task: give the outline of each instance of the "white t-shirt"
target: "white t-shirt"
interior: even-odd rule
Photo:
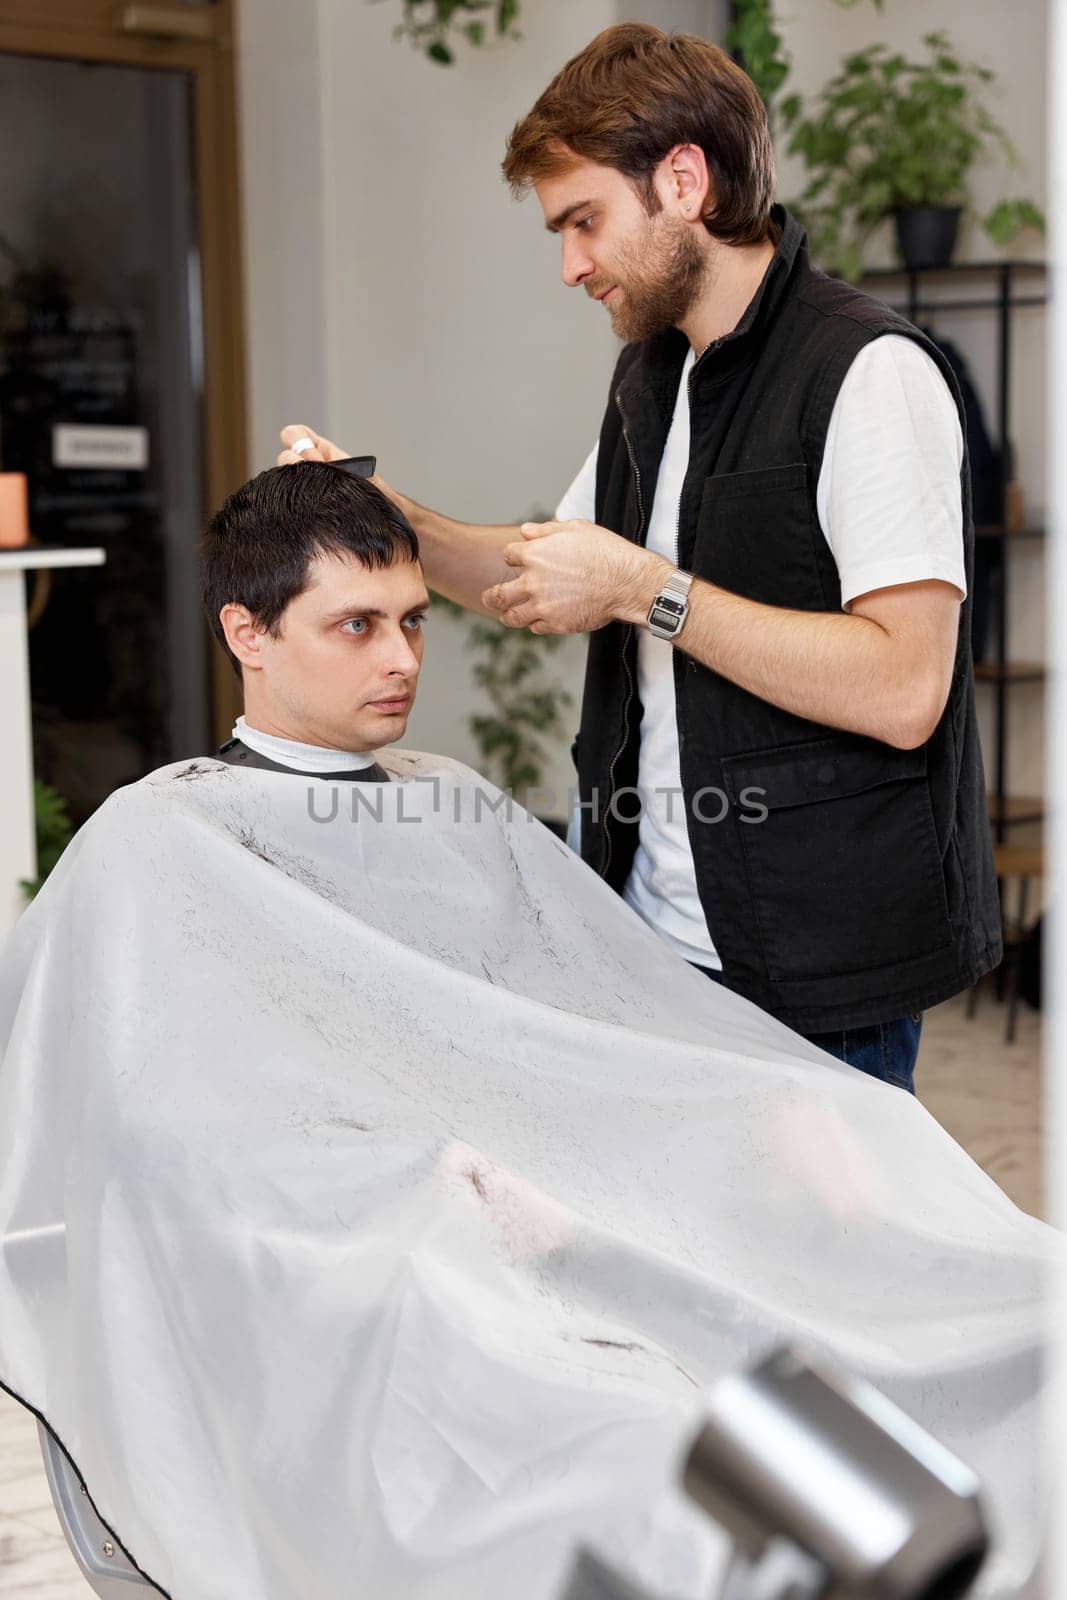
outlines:
[[[965,594],[960,477],[964,443],[955,403],[934,361],[917,343],[903,336],[882,335],[864,347],[850,366],[831,414],[816,495],[818,520],[838,568],[844,610],[857,597],[880,587],[940,578]],[[685,959],[716,970],[722,967],[700,903],[682,799],[673,668],[674,646],[641,628],[638,635],[638,689],[643,709],[637,786],[642,805],[637,852],[623,897]],[[646,546],[676,562],[679,501],[689,459],[688,377],[694,360],[691,350],[683,369],[647,531]],[[555,511],[558,520],[595,519],[596,445]]]

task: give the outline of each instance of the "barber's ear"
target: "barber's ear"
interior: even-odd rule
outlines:
[[[219,616],[226,640],[231,651],[243,668],[258,669],[262,668],[262,654],[263,632],[257,626],[250,612],[242,605],[230,603],[221,609]]]
[[[696,220],[708,213],[713,197],[713,189],[705,155],[700,146],[689,144],[674,146],[663,159],[657,171],[657,177],[662,180],[661,203],[690,220]]]

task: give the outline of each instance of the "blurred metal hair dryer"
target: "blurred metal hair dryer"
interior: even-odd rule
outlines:
[[[967,1593],[985,1558],[988,1540],[976,1475],[868,1383],[809,1364],[791,1350],[781,1350],[749,1372],[721,1379],[709,1392],[708,1416],[685,1462],[683,1481],[688,1494],[734,1536],[738,1556],[723,1594],[733,1600],[806,1600],[810,1597],[846,1597],[850,1600],[957,1600]]]
[[[969,1591],[986,1555],[988,1540],[976,1475],[868,1383],[811,1364],[786,1348],[749,1371],[719,1380],[707,1393],[707,1418],[687,1456],[682,1478],[689,1495],[733,1536],[735,1551],[720,1600],[959,1600]],[[669,1600],[645,1589],[586,1549],[579,1554],[561,1600]]]

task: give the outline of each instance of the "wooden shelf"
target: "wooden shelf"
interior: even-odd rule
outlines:
[[[1045,857],[1043,847],[1037,846],[995,845],[994,850],[995,869],[998,878],[1017,877],[1039,877],[1045,874]]]
[[[994,824],[1002,822],[1005,826],[1037,823],[1043,821],[1046,813],[1045,801],[1042,797],[1028,796],[1005,796],[1002,809],[998,804],[997,796],[990,793],[987,797],[989,817]]]
[[[1014,661],[1001,664],[994,662],[975,663],[974,672],[976,681],[1015,683],[1030,682],[1043,682],[1047,675],[1047,669],[1043,663]]]
[[[995,524],[983,524],[975,526],[975,537],[981,539],[1030,540],[1042,540],[1045,536],[1045,528],[1036,526],[1013,529],[1007,529]]]
[[[963,312],[975,310],[1000,310],[1001,302],[995,299],[975,298],[960,299],[938,299],[909,301],[903,304],[896,301],[886,301],[890,308],[902,313],[906,312],[911,320],[919,316],[932,316],[946,312]],[[1009,302],[1011,308],[1042,307],[1048,303],[1045,295],[1014,295]]]
[[[951,263],[943,267],[910,269],[903,266],[870,269],[863,274],[863,278],[878,279],[900,279],[912,276],[921,277],[967,274],[974,273],[980,274],[999,273],[1006,269],[1013,271],[1046,271],[1046,264],[1043,260],[1013,258],[981,261],[963,261]]]

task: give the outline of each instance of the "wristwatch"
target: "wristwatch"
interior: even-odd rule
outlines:
[[[647,622],[650,633],[659,638],[671,640],[679,633],[688,615],[689,605],[688,595],[693,580],[691,574],[677,569],[654,597],[648,613]]]

